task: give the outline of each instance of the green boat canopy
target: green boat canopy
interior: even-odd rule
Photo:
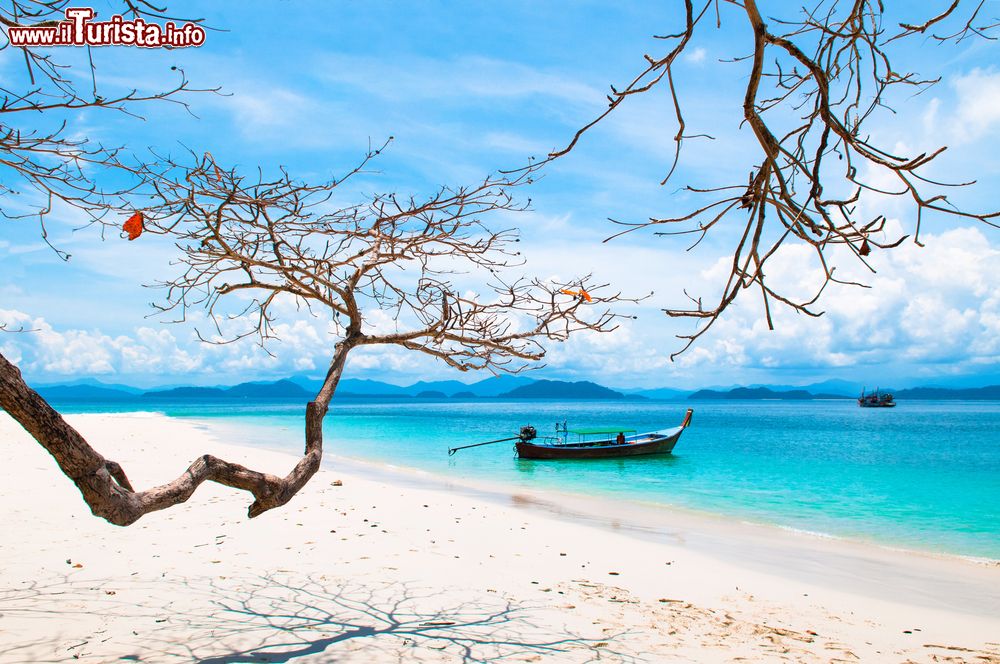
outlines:
[[[637,430],[629,428],[603,428],[601,429],[577,429],[567,430],[567,433],[570,433],[580,435],[590,435],[628,433],[636,433]]]

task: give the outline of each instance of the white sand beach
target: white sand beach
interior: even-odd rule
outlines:
[[[548,494],[506,495],[499,488],[478,491],[372,472],[334,458],[290,504],[251,521],[245,517],[249,496],[217,485],[204,485],[187,504],[147,516],[129,528],[114,527],[92,516],[75,489],[44,450],[5,415],[0,415],[0,504],[4,535],[0,542],[0,662],[78,661],[203,662],[602,662],[727,661],[1000,662],[1000,567],[995,563],[893,550],[698,515],[629,508]],[[100,452],[120,462],[137,488],[172,480],[196,456],[207,452],[275,474],[285,474],[295,458],[221,439],[200,425],[155,414],[68,416]]]

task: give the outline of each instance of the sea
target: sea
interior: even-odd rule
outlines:
[[[333,403],[325,424],[325,450],[331,455],[353,459],[371,466],[417,470],[443,480],[481,481],[516,492],[525,489],[575,494],[608,501],[687,510],[838,538],[865,541],[884,546],[1000,561],[1000,401],[902,401],[894,409],[862,409],[852,400],[770,401],[567,401],[351,399]],[[135,403],[54,403],[63,413],[153,411],[207,425],[229,441],[297,453],[301,452],[304,404],[288,402],[171,402],[143,399]],[[670,456],[580,461],[537,461],[516,459],[511,441],[448,453],[448,448],[516,435],[522,425],[534,425],[542,436],[554,434],[556,423],[568,422],[569,428],[617,428],[649,432],[679,425],[688,406],[694,408],[693,421]]]

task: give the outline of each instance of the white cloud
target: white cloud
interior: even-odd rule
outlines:
[[[0,326],[9,330],[13,330],[26,329],[30,328],[31,322],[31,317],[23,312],[12,310],[8,310],[0,309]]]
[[[71,330],[64,332],[57,332],[43,319],[37,319],[32,322],[33,331],[28,333],[35,341],[34,349],[35,360],[28,365],[36,367],[47,373],[97,375],[113,373],[112,354],[115,344],[115,339],[101,333],[82,330]]]
[[[7,338],[3,347],[3,353],[29,371],[55,375],[105,375],[119,373],[132,374],[197,372],[201,360],[180,347],[172,334],[167,329],[138,328],[132,336],[121,335],[113,337],[96,330],[57,330],[43,318],[33,318],[23,311],[0,311],[0,324],[6,323],[8,328],[24,330]]]
[[[287,89],[262,86],[257,91],[250,91],[243,89],[237,90],[226,102],[235,114],[239,126],[244,135],[266,130],[285,129],[298,126],[304,117],[311,116],[316,110],[316,102],[301,94]]]
[[[871,283],[873,290],[830,286],[817,307],[827,312],[821,318],[809,318],[774,306],[775,330],[770,332],[761,317],[759,297],[748,290],[709,333],[673,363],[668,356],[682,345],[673,335],[692,331],[691,322],[668,319],[659,309],[681,305],[682,289],[708,297],[729,269],[724,256],[699,271],[707,256],[680,252],[666,239],[642,242],[632,237],[606,244],[578,241],[569,219],[551,220],[538,216],[540,235],[560,240],[534,243],[525,272],[566,278],[593,270],[596,279],[628,295],[642,295],[656,288],[655,297],[620,309],[638,320],[623,319],[621,329],[609,334],[581,333],[564,344],[547,343],[546,363],[548,376],[595,380],[614,385],[703,385],[712,380],[735,382],[752,371],[791,371],[808,368],[816,375],[847,367],[869,369],[895,363],[927,368],[932,373],[994,370],[1000,363],[1000,295],[995,286],[1000,267],[1000,249],[978,228],[962,228],[925,236],[926,248],[907,243],[891,251],[876,250],[870,257],[878,272],[873,276],[848,256],[838,256],[838,275]],[[56,380],[77,376],[142,376],[163,382],[177,380],[217,383],[285,376],[300,371],[320,371],[328,364],[336,338],[334,322],[299,311],[291,300],[279,302],[272,356],[249,341],[221,346],[198,342],[192,328],[209,329],[203,316],[193,315],[185,326],[144,325],[110,334],[98,329],[62,327],[22,311],[0,310],[0,323],[35,330],[29,333],[0,335],[0,352],[17,363],[34,379]],[[450,376],[444,364],[416,353],[391,347],[363,349],[351,355],[350,375],[400,381]],[[790,245],[769,261],[768,277],[791,288],[797,296],[809,296],[819,283],[810,247]],[[395,331],[395,321],[386,312],[366,310],[371,332]],[[555,234],[546,224],[552,223],[563,231]],[[890,220],[891,233],[899,228],[898,221]]]
[[[403,62],[376,57],[332,54],[322,58],[322,71],[326,80],[351,86],[388,100],[407,101],[426,99],[481,103],[487,99],[532,97],[553,98],[576,104],[592,104],[603,99],[603,94],[589,85],[574,81],[565,72],[549,71],[515,62],[477,56],[464,56],[448,59],[411,56]]]
[[[12,343],[7,342],[0,345],[0,353],[12,363],[18,366],[21,362],[23,357],[19,348]]]
[[[955,141],[962,143],[972,142],[994,133],[1000,128],[1000,72],[992,70],[983,70],[977,68],[965,75],[955,78],[952,84],[957,96],[954,113],[947,126]]]
[[[705,61],[707,54],[706,48],[698,47],[692,50],[684,53],[683,59],[688,62],[694,64],[699,64]]]
[[[126,338],[119,340],[118,349],[121,355],[120,371],[127,374],[158,373],[196,373],[201,367],[202,359],[195,354],[179,347],[173,334],[167,329],[157,329],[142,327],[136,330],[134,339]]]
[[[211,329],[203,316],[191,314],[187,324],[166,328],[140,327],[114,337],[96,330],[57,329],[43,318],[12,310],[0,310],[0,324],[6,323],[10,329],[24,329],[22,333],[0,333],[0,352],[24,371],[30,380],[56,381],[74,377],[94,376],[126,380],[136,376],[143,382],[165,383],[180,380],[202,383],[238,382],[269,377],[283,377],[298,372],[314,372],[326,367],[332,356],[337,338],[334,323],[313,317],[293,317],[291,307],[286,307],[286,319],[273,325],[275,339],[268,344],[268,353],[251,338],[223,344],[201,342],[193,330],[197,327]],[[429,357],[396,347],[360,348],[352,354],[349,365],[353,371],[418,379],[443,370],[443,365]],[[366,314],[377,319],[379,331],[394,329],[394,321],[383,313],[373,311]]]
[[[695,351],[682,357],[683,366],[720,362],[743,367],[762,366],[771,368],[811,366],[818,368],[856,365],[866,367],[904,363],[922,364],[943,363],[958,371],[977,365],[1000,365],[1000,337],[997,333],[1000,314],[1000,293],[993,285],[1000,270],[1000,249],[993,246],[979,229],[963,228],[925,237],[925,249],[908,243],[892,251],[877,251],[872,257],[879,273],[864,280],[861,268],[841,266],[847,278],[860,278],[873,286],[869,290],[831,284],[816,308],[826,312],[817,320],[773,305],[775,331],[769,331],[763,321],[759,303],[748,291],[720,320]],[[806,295],[815,284],[807,282],[816,269],[807,263],[808,247],[791,247],[776,254],[767,273],[772,282],[792,285],[796,295]]]

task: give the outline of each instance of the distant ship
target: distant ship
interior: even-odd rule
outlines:
[[[858,400],[858,406],[868,408],[888,408],[895,407],[894,396],[890,393],[880,393],[877,388],[873,392],[866,394],[864,390]]]

